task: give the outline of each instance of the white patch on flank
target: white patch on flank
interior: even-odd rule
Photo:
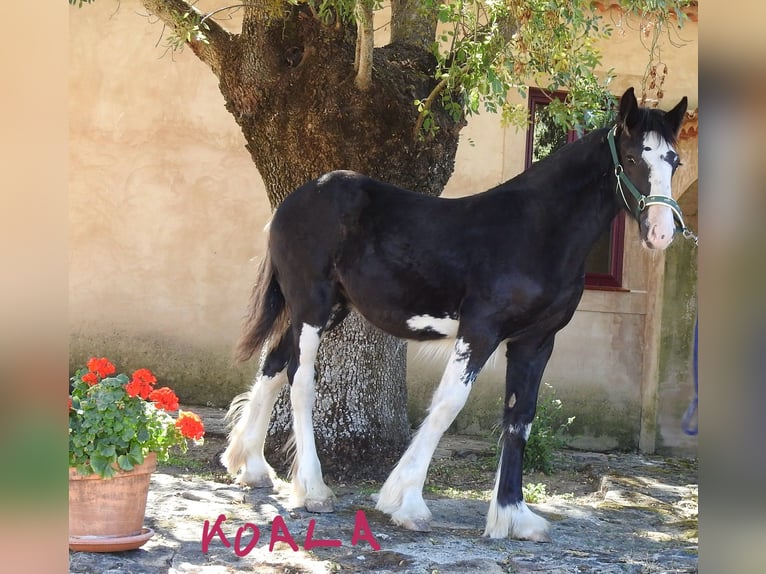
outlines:
[[[502,507],[497,501],[498,495],[500,471],[500,466],[498,466],[494,489],[488,512],[484,536],[492,538],[505,538],[509,536],[516,539],[544,542],[549,541],[549,525],[547,521],[530,510],[523,500],[518,503]],[[502,461],[502,452],[500,458]]]
[[[429,412],[407,450],[381,489],[376,506],[378,510],[390,514],[395,524],[414,530],[427,530],[431,514],[422,496],[422,492],[428,467],[439,440],[465,404],[472,386],[465,383],[466,370],[470,354],[470,346],[461,339],[455,341],[450,359],[432,400]]]
[[[669,151],[676,152],[668,143],[655,132],[650,132],[644,135],[642,157],[649,170],[650,195],[659,195],[672,198],[671,180],[673,173],[673,168],[664,158]],[[647,225],[646,246],[655,249],[665,249],[672,241],[675,230],[675,224],[672,210],[668,207],[663,205],[650,205],[647,209]]]
[[[407,326],[414,331],[423,331],[430,330],[440,334],[446,337],[453,338],[457,336],[459,322],[455,319],[446,316],[442,318],[435,317],[427,314],[423,315],[414,316],[407,320]]]
[[[296,465],[293,477],[293,491],[297,504],[305,504],[307,509],[324,508],[331,509],[332,492],[325,484],[322,477],[321,466],[316,451],[313,429],[312,412],[315,397],[314,366],[320,340],[320,328],[303,323],[299,339],[299,366],[294,376],[290,394],[293,413],[293,422],[296,446],[295,461]]]

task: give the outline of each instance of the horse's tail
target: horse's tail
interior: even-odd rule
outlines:
[[[249,306],[249,314],[244,322],[242,334],[235,348],[234,357],[237,362],[243,362],[249,360],[264,344],[272,336],[277,342],[287,330],[289,323],[283,294],[273,269],[270,254],[267,253],[260,265],[257,279],[252,291]]]

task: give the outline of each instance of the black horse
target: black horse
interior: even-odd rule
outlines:
[[[238,358],[245,361],[267,344],[262,373],[240,404],[223,462],[240,481],[253,486],[270,486],[273,471],[263,457],[264,440],[277,393],[285,382],[290,382],[296,449],[292,481],[298,503],[315,512],[333,511],[333,493],[324,483],[313,436],[314,364],[321,335],[338,324],[353,307],[372,324],[395,336],[419,341],[454,337],[454,348],[425,420],[379,494],[377,509],[390,514],[394,523],[413,530],[428,530],[431,514],[421,494],[427,470],[438,441],[464,405],[477,374],[500,343],[505,345],[507,365],[502,452],[484,535],[542,541],[548,538],[548,523],[527,508],[522,495],[522,456],[534,417],[541,376],[552,352],[555,334],[569,322],[583,293],[586,255],[620,210],[627,209],[637,220],[642,240],[649,249],[665,249],[676,231],[674,216],[683,227],[681,212],[671,197],[671,178],[680,161],[673,148],[687,105],[685,97],[669,112],[639,107],[632,88],[622,96],[617,125],[591,132],[499,186],[479,194],[456,199],[435,198],[405,190],[350,171],[333,171],[296,189],[275,212],[270,228],[268,249],[251,302],[251,313],[238,347]]]

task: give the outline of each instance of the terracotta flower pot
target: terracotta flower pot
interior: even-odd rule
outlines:
[[[137,466],[130,472],[120,471],[112,479],[103,479],[97,475],[81,476],[74,467],[69,469],[69,549],[96,552],[109,552],[137,548],[145,543],[154,533],[151,529],[143,527],[143,523],[151,474],[156,469],[157,453],[150,453],[142,464]]]

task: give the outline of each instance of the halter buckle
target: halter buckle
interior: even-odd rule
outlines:
[[[683,227],[685,228],[682,231],[683,237],[686,239],[693,240],[695,246],[698,246],[698,237],[692,230],[687,227]]]

